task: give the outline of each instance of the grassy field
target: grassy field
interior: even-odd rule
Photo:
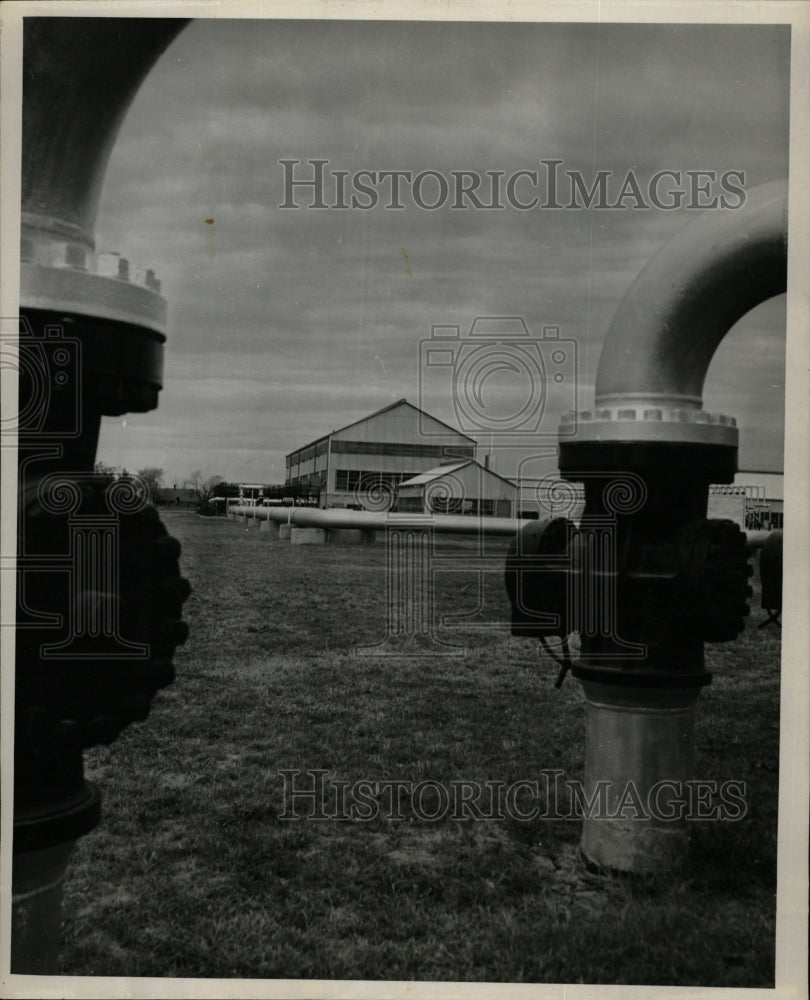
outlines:
[[[683,877],[629,879],[590,873],[580,861],[578,821],[372,819],[366,822],[285,820],[282,770],[326,769],[332,779],[532,780],[542,768],[563,770],[569,779],[582,778],[584,723],[581,686],[570,679],[555,691],[556,665],[539,658],[535,641],[509,637],[507,603],[500,573],[487,574],[483,595],[466,563],[476,555],[470,542],[442,543],[435,598],[442,615],[468,615],[466,626],[446,631],[462,655],[354,655],[354,646],[376,643],[386,635],[385,545],[295,547],[235,522],[172,511],[164,519],[185,548],[182,564],[195,589],[186,607],[192,637],[177,658],[178,680],[158,697],[148,722],[131,727],[114,745],[87,754],[87,773],[104,791],[103,825],[79,843],[65,888],[64,975],[457,980],[741,986],[773,986],[778,762],[779,633],[774,627],[756,630],[762,614],[755,598],[747,630],[737,643],[707,648],[714,681],[698,701],[697,777],[745,780],[748,814],[738,822],[694,822],[690,859]],[[432,653],[429,638],[407,644],[409,652]],[[505,543],[489,547],[500,563]]]

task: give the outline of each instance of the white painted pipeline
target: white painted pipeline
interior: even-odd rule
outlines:
[[[303,527],[314,527],[334,529],[384,530],[388,527],[429,527],[438,534],[481,535],[497,537],[513,537],[522,527],[533,522],[527,519],[434,514],[430,515],[349,510],[345,509],[284,506],[240,506],[230,507],[229,514]],[[746,532],[748,550],[760,549],[771,532],[765,530]]]
[[[746,532],[746,541],[747,547],[750,551],[761,548],[772,532],[769,530],[751,530]]]
[[[383,530],[389,527],[406,528],[429,528],[437,533],[464,535],[477,535],[510,537],[531,521],[511,518],[469,516],[461,515],[422,515],[415,513],[398,513],[303,507],[236,506],[229,509],[231,514],[305,527],[313,527],[334,529]]]

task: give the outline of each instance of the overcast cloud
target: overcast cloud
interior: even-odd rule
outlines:
[[[168,49],[137,95],[111,159],[99,217],[99,249],[116,249],[158,272],[171,310],[165,384],[157,412],[104,422],[100,458],[125,467],[163,466],[170,484],[196,468],[237,481],[281,482],[285,453],[400,397],[419,402],[419,343],[436,323],[468,326],[476,314],[522,316],[536,335],[548,323],[579,344],[579,402],[590,405],[599,351],[613,311],[645,260],[693,214],[685,210],[421,210],[405,195],[403,210],[285,210],[282,159],[329,161],[328,170],[505,171],[538,169],[540,159],[558,159],[591,179],[597,170],[634,171],[644,185],[658,169],[744,171],[746,188],[787,174],[789,33],[785,27],[228,21],[200,20],[191,24]],[[741,426],[740,468],[782,469],[785,303],[776,299],[751,313],[719,349],[706,385],[706,407],[737,416]],[[546,420],[551,431],[566,400],[552,396]],[[499,471],[509,474],[517,464],[515,454],[498,454]]]

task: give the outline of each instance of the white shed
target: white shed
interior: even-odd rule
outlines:
[[[461,514],[475,516],[514,517],[517,489],[515,485],[474,460],[468,460],[439,466],[400,483],[397,493],[397,510],[401,512],[413,512],[433,514]]]

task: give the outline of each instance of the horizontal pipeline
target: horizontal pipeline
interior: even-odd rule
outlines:
[[[423,529],[429,529],[439,533],[511,537],[529,521],[510,518],[466,516],[462,515],[423,515],[412,513],[398,513],[348,510],[344,509],[285,506],[237,506],[230,509],[229,513],[303,527],[314,527],[336,529],[384,530],[389,527]]]
[[[240,506],[230,507],[229,514],[299,526],[336,529],[383,530],[389,527],[423,529],[429,529],[438,534],[447,534],[501,537],[512,537],[523,527],[532,522],[527,519],[458,515],[399,513],[349,510],[345,509],[284,506]],[[747,543],[749,550],[761,548],[770,532],[765,530],[747,531]]]

